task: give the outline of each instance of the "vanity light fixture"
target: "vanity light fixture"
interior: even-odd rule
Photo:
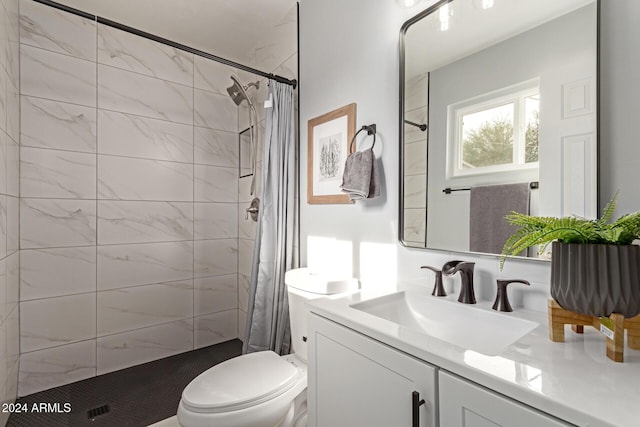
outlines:
[[[453,16],[453,10],[448,2],[440,7],[438,14],[439,18],[440,26],[440,31],[445,31],[449,30],[451,17]]]
[[[396,2],[400,7],[405,8],[410,8],[415,6],[423,0],[396,0]]]
[[[474,4],[478,9],[485,10],[492,8],[495,4],[495,0],[474,0]]]
[[[494,0],[482,0],[482,6],[481,4],[482,9],[488,9],[494,6]]]

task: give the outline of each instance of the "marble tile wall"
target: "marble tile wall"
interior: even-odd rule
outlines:
[[[405,137],[404,194],[404,239],[407,246],[425,247],[426,243],[427,187],[427,133],[412,125],[404,124]],[[405,93],[405,119],[420,124],[427,123],[428,107],[428,74],[413,77],[406,82]]]
[[[19,121],[20,109],[19,90],[20,84],[19,53],[19,0],[0,0],[0,403],[13,402],[17,395],[19,356],[19,306],[18,302],[20,261],[19,246],[19,158],[20,154]],[[4,425],[8,419],[9,413],[0,412],[0,425]]]
[[[226,93],[232,68],[27,0],[21,0],[20,43],[15,46],[21,56],[21,148],[5,149],[18,125],[2,127],[3,159],[21,159],[20,200],[16,183],[0,189],[0,214],[4,246],[17,248],[17,234],[6,232],[6,224],[17,224],[14,213],[20,206],[20,344],[19,396],[238,337],[238,193],[238,109]],[[16,257],[8,259],[3,248],[0,269],[17,277]],[[13,298],[14,317],[0,313],[10,324],[17,323],[17,295],[7,290],[7,300]],[[3,58],[2,83],[17,75],[10,62]],[[7,97],[0,91],[0,108],[5,109]],[[3,272],[2,282],[17,281]]]

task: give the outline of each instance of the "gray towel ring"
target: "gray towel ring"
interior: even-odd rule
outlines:
[[[367,135],[373,135],[373,141],[372,145],[369,149],[373,149],[375,145],[376,137],[376,127],[375,123],[370,125],[363,125],[362,128],[357,131],[353,137],[350,144],[349,149],[349,153],[353,153],[354,149],[353,145],[358,134],[364,130],[368,131],[367,132]]]

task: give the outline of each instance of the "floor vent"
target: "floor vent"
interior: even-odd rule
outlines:
[[[104,405],[91,409],[87,411],[87,415],[89,419],[94,419],[99,416],[108,413],[110,410],[109,405]]]

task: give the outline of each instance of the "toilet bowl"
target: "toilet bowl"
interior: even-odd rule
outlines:
[[[307,352],[306,348],[307,314],[306,301],[329,295],[335,295],[356,291],[359,284],[356,279],[335,279],[311,273],[306,267],[289,271],[285,275],[289,304],[292,347],[293,354],[281,356],[271,351],[255,352],[236,357],[212,367],[195,378],[183,391],[177,415],[180,425],[184,427],[306,427]]]

